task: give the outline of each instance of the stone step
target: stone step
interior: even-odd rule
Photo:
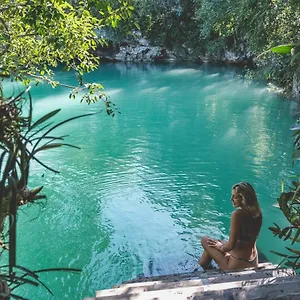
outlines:
[[[290,295],[295,295],[293,296],[299,295],[300,287],[300,275],[296,275],[298,276],[291,277],[289,281],[284,282],[280,282],[272,284],[266,284],[258,286],[255,288],[246,287],[241,290],[237,291],[233,290],[232,296],[231,300],[248,300],[271,299],[280,299],[284,299],[283,296],[290,300]],[[209,300],[201,296],[197,299]],[[299,300],[300,298],[294,298]],[[214,297],[210,299],[215,299]],[[196,300],[197,298],[193,299]]]
[[[241,281],[257,279],[263,278],[278,277],[283,277],[292,276],[296,273],[291,269],[279,268],[277,269],[272,269],[268,270],[264,269],[254,270],[248,270],[237,272],[231,272],[219,274],[208,274],[206,273],[202,274],[201,278],[196,278],[192,277],[188,279],[183,280],[169,281],[156,281],[136,283],[123,284],[118,288],[108,289],[96,292],[96,296],[113,295],[119,295],[127,293],[138,293],[150,291],[179,288],[182,287],[188,287],[205,285],[236,281]]]
[[[93,300],[142,300],[165,299],[177,300],[190,299],[208,300],[209,299],[228,299],[233,296],[237,299],[248,299],[248,294],[252,296],[254,290],[259,287],[264,286],[272,286],[276,284],[278,286],[287,282],[294,284],[296,283],[290,280],[294,280],[295,276],[291,277],[275,277],[263,278],[240,281],[220,283],[198,286],[187,287],[150,291],[143,291],[132,293],[129,291],[122,294],[114,294],[108,295],[97,292],[96,298]],[[298,277],[298,282],[300,288],[300,280]]]
[[[223,290],[217,290],[202,292],[196,292],[188,299],[199,300],[262,300],[268,299],[295,300],[299,300],[300,298],[297,298],[300,293],[299,289],[300,285],[300,276],[292,276],[294,277],[285,278],[281,280],[283,278],[279,278],[272,282],[264,282],[260,285],[247,285],[241,288],[236,288],[236,287]],[[179,300],[181,298],[175,298]]]
[[[275,300],[299,300],[300,298],[300,291],[296,292],[289,292],[288,295],[278,295],[273,298]],[[261,300],[264,298],[260,298]]]
[[[229,272],[229,271],[224,271],[217,269],[213,269],[215,270],[208,270],[204,272],[202,271],[198,271],[183,273],[174,274],[168,275],[164,275],[149,277],[136,278],[132,280],[126,281],[119,285],[115,285],[114,288],[120,287],[121,286],[125,284],[134,283],[146,282],[153,281],[175,281],[184,280],[184,278],[202,278],[206,273],[208,277],[209,276],[216,274],[224,274]],[[241,270],[234,270],[229,273],[235,273],[246,270],[255,270],[270,269],[274,269],[278,267],[277,265],[273,265],[272,263],[268,262],[264,263],[260,263],[257,268],[245,268]]]
[[[132,281],[127,281],[119,285],[113,286],[113,288],[126,287],[132,287],[136,286],[145,285],[145,286],[150,285],[161,282],[167,283],[168,282],[177,282],[185,280],[192,280],[203,279],[203,280],[214,277],[214,278],[222,276],[235,276],[237,277],[242,274],[252,274],[262,272],[267,272],[273,270],[280,270],[280,272],[284,272],[283,269],[288,271],[288,269],[284,268],[278,267],[278,265],[269,264],[265,265],[256,268],[247,268],[240,270],[224,271],[220,270],[200,271],[189,273],[165,275],[153,277],[141,278],[141,280],[137,279],[131,280]],[[289,269],[288,275],[292,271]]]

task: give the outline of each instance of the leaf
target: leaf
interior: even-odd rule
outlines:
[[[286,235],[286,237],[284,238],[284,242],[285,241],[290,238],[291,235],[293,231],[291,227]]]
[[[293,209],[288,219],[289,221],[292,225],[297,227],[300,223],[300,214],[298,213],[293,212]],[[294,200],[295,203],[298,204],[297,200]]]
[[[3,161],[4,163],[4,156],[6,155],[7,151],[5,150],[1,153],[0,160],[0,172],[1,172]]]
[[[60,126],[73,120],[84,117],[97,114],[98,112],[94,113],[89,113],[73,117],[68,119],[61,122],[60,122],[49,129],[40,137],[33,148],[33,153],[35,150],[35,149],[42,139],[46,137],[47,135],[48,134],[55,129]]]
[[[32,134],[28,137],[27,142],[33,142],[31,141],[35,140],[39,138],[32,139],[33,135],[34,136],[45,129],[46,128],[52,125],[54,123],[52,122],[51,122],[47,124]],[[30,133],[30,128],[27,133],[25,134],[26,136],[29,131]]]
[[[16,179],[12,176],[11,175],[8,179],[11,192],[10,198],[9,209],[9,272],[11,275],[16,264],[16,224],[17,202],[17,186]]]
[[[280,228],[270,227],[269,226],[269,230],[271,230],[275,236],[279,234],[281,232]]]
[[[32,159],[36,160],[38,163],[47,169],[53,172],[59,174],[57,173],[61,173],[60,172],[48,166],[43,163],[38,159],[34,156],[32,156]]]
[[[26,185],[27,185],[28,181],[29,173],[29,169],[28,158],[26,148],[26,143],[20,143],[20,166],[19,168],[21,173],[21,177],[19,182],[18,185],[20,185],[22,187]]]
[[[33,154],[34,156],[37,152],[49,149],[52,149],[57,148],[62,146],[66,146],[78,149],[79,149],[81,148],[70,144],[62,143],[51,143],[53,144],[49,144],[39,147],[41,148],[36,149],[34,153]]]
[[[291,54],[291,49],[295,47],[295,44],[286,44],[282,45],[279,45],[271,48],[270,50],[275,53],[284,54]]]
[[[32,115],[33,107],[31,94],[28,90],[29,101],[29,105],[28,120],[29,128],[31,127],[32,117]]]
[[[298,145],[298,143],[300,139],[300,136],[298,132],[297,136],[298,135],[294,142],[294,145],[297,145],[297,149],[298,147],[297,143]]]
[[[57,137],[53,136],[48,136],[43,138],[45,139],[49,139],[50,141],[51,142],[55,140],[65,140],[63,139],[67,137],[70,135],[65,135]],[[39,139],[40,138],[35,138],[30,141],[32,142]]]
[[[292,159],[295,160],[299,159],[300,155],[300,150],[295,150],[292,155]]]
[[[32,271],[35,273],[48,272],[54,272],[61,271],[66,272],[64,271],[69,272],[75,272],[77,273],[82,271],[81,269],[71,268],[51,268],[47,269],[41,269],[36,271]]]
[[[300,263],[295,262],[291,262],[289,261],[285,263],[286,266],[291,267],[294,269],[299,269],[300,267]]]
[[[44,122],[52,117],[58,113],[61,109],[56,109],[58,110],[55,110],[45,115],[35,122],[30,128],[30,130],[31,130]]]
[[[293,236],[293,240],[291,244],[292,245],[296,242],[298,237],[299,237],[300,233],[300,226],[297,230],[297,231],[294,237]]]
[[[31,86],[28,87],[15,97],[14,97],[12,101],[9,102],[9,104],[10,104],[20,99],[23,95],[24,94],[30,90],[31,88]]]
[[[13,167],[16,160],[16,156],[15,153],[10,152],[6,164],[5,168],[3,172],[2,179],[0,182],[0,195],[2,191],[3,191],[5,182],[8,177],[9,173]]]
[[[40,280],[38,278],[36,280],[50,293],[53,297],[54,295],[50,289]]]
[[[297,182],[293,182],[296,188],[294,192],[294,196],[293,196],[292,200],[296,200],[295,199],[297,196],[300,190],[300,184]]]
[[[291,182],[295,188],[299,187],[299,183],[297,181],[293,181]]]
[[[11,292],[9,296],[14,299],[21,300],[28,300],[30,299],[26,298],[13,294]]]
[[[287,219],[289,218],[289,209],[288,202],[293,199],[294,193],[292,192],[284,193],[286,192],[282,193],[281,193],[280,197],[278,203],[279,201],[280,208],[284,214]]]
[[[28,279],[23,277],[27,275],[22,275],[21,277],[17,276],[15,276],[13,277],[13,281],[15,282],[17,281],[22,283],[22,284],[26,283],[36,286],[40,285],[35,281],[30,279]],[[1,274],[1,279],[3,279],[9,282],[11,279],[10,275]]]
[[[287,227],[283,229],[279,234],[279,238],[281,238],[287,234],[287,233],[290,229],[290,227]]]
[[[299,256],[300,256],[300,251],[292,249],[293,248],[286,247],[286,249],[295,254]]]

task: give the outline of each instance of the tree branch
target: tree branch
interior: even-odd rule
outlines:
[[[41,75],[37,75],[29,73],[27,73],[29,76],[34,78],[37,79],[44,81],[45,81],[51,84],[54,83],[54,82],[54,81],[46,77]],[[72,89],[75,89],[79,87],[65,84],[59,82],[55,82],[58,85],[64,87]]]

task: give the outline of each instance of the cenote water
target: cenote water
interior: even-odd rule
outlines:
[[[270,250],[284,251],[285,243],[274,237],[268,228],[275,222],[281,225],[287,224],[279,209],[273,206],[281,190],[281,179],[288,179],[292,172],[291,162],[292,144],[290,128],[295,122],[290,110],[290,102],[267,90],[264,84],[242,80],[237,70],[210,66],[138,65],[110,64],[100,66],[99,70],[86,76],[85,80],[100,82],[122,113],[113,118],[107,116],[105,112],[73,121],[58,129],[56,135],[69,134],[66,142],[79,146],[81,150],[65,148],[45,152],[39,156],[43,162],[61,173],[56,175],[37,164],[32,165],[30,187],[43,185],[48,198],[44,206],[33,205],[19,209],[18,236],[18,264],[33,270],[55,267],[66,267],[83,269],[80,274],[54,272],[41,275],[41,280],[49,286],[54,294],[54,298],[44,289],[27,286],[14,292],[31,299],[81,299],[87,296],[94,296],[96,290],[103,289],[136,277],[193,271],[202,252],[199,240],[205,234],[220,239],[228,239],[230,216],[233,209],[230,200],[231,188],[234,183],[244,181],[252,183],[257,192],[264,217],[263,226],[258,242],[258,247],[272,263],[278,263],[280,258],[272,254]],[[84,113],[101,111],[103,103],[87,105],[68,98],[69,91],[64,88],[53,89],[44,85],[32,89],[35,119],[58,107],[62,109],[56,120],[61,120]],[[66,83],[76,83],[71,74],[58,73],[58,78]]]

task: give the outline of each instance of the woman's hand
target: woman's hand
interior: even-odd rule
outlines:
[[[217,240],[209,239],[208,242],[208,246],[211,247],[216,248],[218,251],[223,252],[221,248],[222,248],[223,244],[221,241]]]

